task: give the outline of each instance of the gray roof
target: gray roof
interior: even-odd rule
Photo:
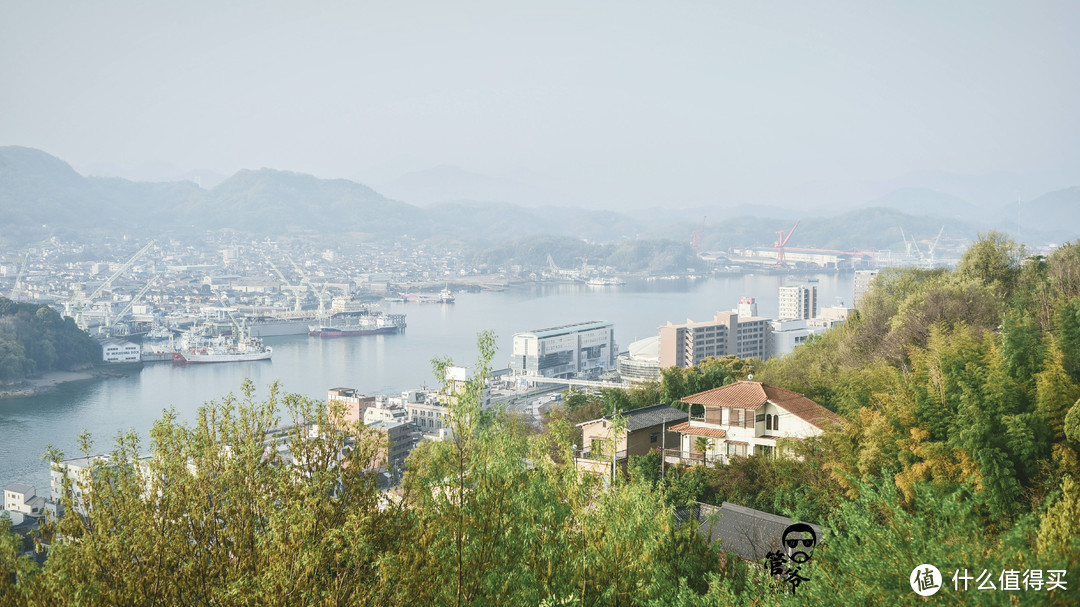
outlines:
[[[589,321],[547,328],[524,332],[515,333],[514,336],[532,336],[538,338],[543,338],[570,333],[606,328],[613,326],[613,323],[606,321]]]
[[[15,482],[6,486],[4,490],[32,496],[35,494],[35,489],[31,486],[23,483]]]
[[[719,540],[724,551],[732,552],[745,559],[758,561],[765,558],[767,553],[782,549],[781,542],[785,529],[794,522],[789,518],[748,508],[727,502],[722,502],[717,518],[703,515],[698,531],[711,542]],[[818,525],[810,524],[817,535],[818,543],[822,538],[822,530]]]
[[[688,413],[665,404],[658,404],[652,406],[636,409],[623,413],[628,419],[627,430],[631,432],[663,423],[681,422],[688,420]]]
[[[620,413],[627,418],[627,433],[665,423],[681,422],[688,420],[688,413],[662,403]],[[610,421],[611,415],[575,424],[580,427],[603,420]]]

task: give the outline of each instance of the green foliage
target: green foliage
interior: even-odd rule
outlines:
[[[77,327],[71,318],[64,318],[47,306],[15,302],[0,296],[0,382],[13,382],[21,380],[30,375],[57,370],[70,370],[87,366],[101,361],[101,349],[91,337]]]
[[[710,357],[703,360],[697,365],[689,368],[669,367],[661,371],[662,377],[659,393],[661,400],[685,411],[687,406],[679,400],[685,397],[725,385],[744,378],[751,372],[754,359],[742,359],[735,356],[724,356],[718,358]]]
[[[1007,296],[1011,291],[1018,277],[1021,261],[1024,257],[1024,249],[1022,245],[1018,245],[1001,232],[992,231],[986,234],[980,234],[979,238],[964,254],[957,268],[957,275],[962,280],[974,280],[995,290],[1003,296]]]

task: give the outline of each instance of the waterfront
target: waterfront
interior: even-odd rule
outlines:
[[[275,349],[272,361],[176,367],[166,363],[150,363],[123,376],[59,386],[56,391],[35,397],[0,401],[0,487],[16,481],[34,485],[40,495],[48,492],[48,466],[39,458],[50,443],[71,456],[77,453],[76,436],[85,428],[95,437],[95,452],[107,452],[117,431],[133,428],[148,442],[148,430],[166,407],[173,406],[182,420],[191,420],[199,405],[238,390],[243,379],[250,378],[264,396],[268,384],[279,379],[284,390],[323,400],[328,388],[345,385],[370,394],[398,392],[405,389],[434,384],[430,362],[433,356],[451,356],[457,363],[470,364],[476,359],[475,338],[478,331],[493,329],[499,338],[494,366],[507,366],[513,333],[580,321],[603,320],[614,322],[618,345],[622,351],[633,341],[653,335],[661,323],[711,319],[718,310],[734,308],[741,296],[756,297],[760,316],[776,317],[778,287],[787,280],[784,276],[744,274],[704,280],[668,280],[636,281],[620,287],[591,287],[580,284],[536,284],[526,288],[494,293],[458,293],[455,305],[389,303],[388,312],[408,314],[406,333],[334,339],[301,336],[273,337],[264,340]],[[837,296],[850,303],[853,275],[817,274],[820,306],[834,305]]]

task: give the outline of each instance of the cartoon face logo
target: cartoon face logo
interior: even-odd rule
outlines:
[[[810,525],[803,523],[795,523],[786,528],[782,537],[782,543],[789,558],[796,563],[803,563],[807,561],[811,558],[813,550],[816,544],[816,534]]]

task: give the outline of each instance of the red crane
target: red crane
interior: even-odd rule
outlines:
[[[783,230],[775,232],[778,234],[778,238],[774,245],[778,250],[776,267],[782,267],[784,264],[784,248],[791,236],[799,225],[799,221],[797,221],[788,233],[787,231],[786,237]]]
[[[700,247],[701,241],[701,237],[707,216],[704,216],[701,227],[693,232],[692,235],[691,245],[696,255],[699,259],[701,256]]]

